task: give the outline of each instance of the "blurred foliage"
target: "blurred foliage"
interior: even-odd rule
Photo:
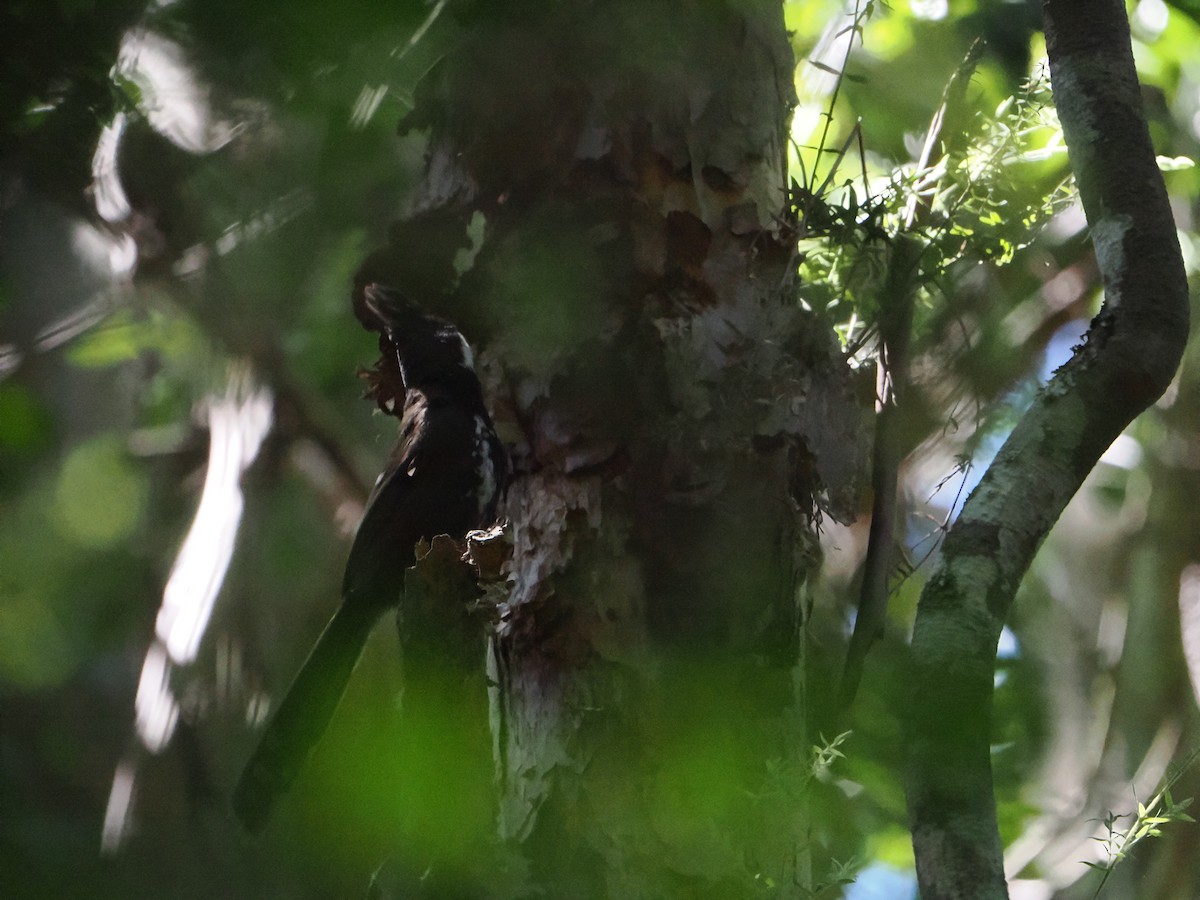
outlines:
[[[346,286],[366,251],[381,243],[422,170],[422,135],[396,136],[418,82],[488,4],[181,1],[161,3],[9,2],[0,16],[0,580],[0,871],[6,896],[200,896],[353,896],[380,859],[417,884],[428,855],[470,864],[473,848],[449,821],[428,829],[379,799],[407,789],[414,810],[444,804],[443,783],[402,777],[455,764],[436,750],[454,724],[431,717],[426,745],[397,760],[395,734],[372,713],[397,695],[393,635],[380,634],[290,816],[259,845],[245,847],[224,814],[224,798],[251,739],[246,723],[267,686],[283,685],[333,604],[354,512],[389,445],[393,425],[372,414],[355,371],[375,356],[373,341],[350,319]],[[903,231],[924,241],[913,373],[917,392],[907,468],[907,558],[925,561],[964,484],[971,485],[1037,385],[1063,359],[1100,296],[1040,64],[1037,3],[1020,0],[865,2],[850,16],[833,0],[788,0],[783,11],[799,63],[792,167],[803,302],[821,314],[861,363],[871,356],[890,244]],[[1100,822],[1152,796],[1171,756],[1197,746],[1194,688],[1179,644],[1180,573],[1198,560],[1200,378],[1194,345],[1176,387],[1125,436],[1134,451],[1103,462],[1046,545],[1024,587],[997,680],[994,757],[1002,831],[1042,897],[1089,897],[1099,876],[1084,867]],[[133,697],[165,581],[199,499],[206,458],[205,397],[221,392],[230,360],[246,360],[277,396],[276,428],[243,481],[247,505],[235,556],[199,660],[174,676],[185,727],[161,756],[140,760],[136,832],[118,857],[97,857],[113,771],[132,743]],[[903,637],[929,563],[898,585],[888,639],[871,655],[851,734],[762,772],[764,797],[804,789],[814,807],[815,876],[833,895],[864,870],[861,886],[912,867],[898,767]],[[1196,274],[1200,136],[1199,6],[1144,0],[1130,7],[1147,109],[1179,220],[1188,272]],[[590,260],[590,237],[547,222],[539,254],[511,247],[514,315],[528,319],[531,357],[546,355],[564,334],[598,329],[589,306],[548,308],[530,298],[587,294],[557,289],[567,257],[585,285],[607,278]],[[680,764],[657,799],[664,830],[693,828],[729,803],[719,773],[730,751],[719,736],[680,730]],[[1106,875],[1109,896],[1191,896],[1200,891],[1196,830],[1180,821]],[[835,668],[866,527],[826,525],[827,565],[812,620],[814,668]],[[119,167],[140,251],[135,274],[120,265],[122,244],[97,224],[94,161],[102,133],[120,124]],[[929,124],[976,37],[989,43],[953,99],[930,157],[918,165]],[[1175,797],[1195,795],[1197,774],[1183,771],[1171,785]],[[721,865],[729,849],[714,835],[706,865]],[[759,894],[777,897],[779,887],[747,874]],[[411,838],[412,856],[394,857],[398,834]],[[521,883],[519,863],[495,878]],[[171,62],[155,76],[146,60]]]
[[[922,561],[958,499],[972,486],[1036,389],[1062,363],[1100,303],[1100,292],[1039,55],[1043,52],[1020,3],[910,4],[911,16],[864,2],[829,25],[837,4],[788,4],[798,55],[818,54],[825,70],[846,71],[836,88],[800,67],[801,131],[794,131],[795,206],[801,218],[802,299],[832,322],[850,352],[872,358],[892,241],[903,232],[925,244],[919,276],[911,406],[920,426],[910,434],[907,478],[910,531],[901,554]],[[1184,756],[1196,742],[1193,689],[1179,649],[1180,573],[1197,552],[1190,522],[1166,515],[1147,517],[1148,504],[1194,481],[1177,451],[1194,439],[1191,426],[1182,426],[1196,377],[1186,364],[1177,386],[1115,445],[1049,539],[1020,595],[1010,650],[997,672],[993,756],[1001,831],[1033,896],[1090,896],[1098,881],[1080,862],[1097,860],[1098,825],[1112,808],[1154,793],[1172,749]],[[1195,278],[1194,224],[1197,207],[1197,72],[1182,48],[1197,28],[1194,18],[1150,0],[1131,7],[1137,59],[1145,77],[1148,116],[1177,214],[1188,273]],[[891,797],[889,815],[858,831],[904,833],[902,799],[887,782],[897,762],[879,751],[899,736],[879,731],[904,695],[885,680],[902,664],[902,638],[929,562],[904,578],[891,603],[896,630],[868,664],[867,684],[858,702],[847,776],[870,799]],[[1136,857],[1104,876],[1112,896],[1183,896],[1195,893],[1196,871]],[[834,532],[826,573],[831,599],[851,587],[862,537]],[[957,95],[953,83],[979,24],[989,44]],[[1180,827],[1160,847],[1138,849],[1148,857],[1185,853],[1198,836]],[[859,853],[883,867],[911,866],[868,845]],[[944,119],[926,160],[922,148],[943,99]],[[1164,757],[1150,753],[1153,740],[1173,740]],[[1159,572],[1151,588],[1136,566]],[[1018,55],[1009,39],[1024,27]],[[832,37],[851,34],[850,52]],[[877,872],[863,877],[864,897]],[[822,113],[803,119],[806,105]]]

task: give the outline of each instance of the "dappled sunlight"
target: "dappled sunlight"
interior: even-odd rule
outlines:
[[[913,836],[924,812],[906,802],[906,709],[960,679],[990,690],[987,702],[931,704],[947,746],[985,720],[993,804],[1012,900],[1089,898],[1124,829],[1191,765],[1177,799],[1200,795],[1196,715],[1200,697],[1200,418],[1196,348],[1160,402],[1114,440],[1048,535],[1008,609],[1017,575],[976,601],[973,580],[1046,523],[1030,506],[1000,532],[989,515],[1037,484],[986,481],[996,503],[958,532],[978,564],[936,579],[948,532],[1036,395],[1078,347],[1104,293],[1050,90],[1039,4],[1009,0],[783,0],[776,4],[363,4],[44,0],[11,5],[15,40],[0,64],[0,524],[0,894],[19,896],[308,896],[825,898],[907,900],[916,896]],[[485,404],[514,462],[494,569],[446,615],[462,657],[447,665],[440,603],[425,636],[415,589],[371,636],[332,721],[266,827],[251,840],[231,814],[236,778],[337,598],[374,475],[395,463],[399,407],[354,373],[397,341],[357,327],[353,303],[369,283],[392,286],[462,330],[476,351]],[[1200,273],[1198,146],[1200,13],[1169,0],[1127,4],[1145,108],[1190,276]],[[1163,833],[1120,867],[1101,897],[1195,896],[1198,831],[1168,814]],[[929,670],[913,624],[927,587],[930,601],[981,615]],[[878,584],[887,609],[848,711],[837,690],[856,624],[870,637],[873,617],[855,613],[861,583]],[[931,798],[964,784],[949,754],[929,765]],[[443,507],[442,485],[396,519]],[[878,430],[881,396],[902,412]]]
[[[90,296],[36,331],[32,340],[32,349],[38,353],[44,353],[66,346],[98,325],[114,313],[121,305],[135,270],[138,256],[136,244],[131,235],[110,233],[82,219],[70,224],[72,252],[102,283]],[[0,376],[4,366],[0,361]],[[21,360],[18,355],[13,366]]]
[[[155,641],[148,651],[144,662],[135,699],[135,716],[136,728],[144,746],[153,753],[161,751],[171,737],[178,719],[179,705],[170,686],[171,663],[163,646]]]
[[[1193,564],[1185,568],[1180,577],[1178,600],[1181,619],[1182,643],[1192,690],[1196,703],[1200,707],[1200,565]]]
[[[947,0],[910,0],[910,7],[915,18],[933,21],[939,21],[945,18],[950,10]]]
[[[119,111],[101,130],[92,162],[92,197],[98,215],[107,223],[118,223],[130,217],[132,209],[120,178],[118,167],[118,152],[122,136],[127,123],[127,114]]]
[[[133,801],[136,778],[136,765],[130,760],[123,760],[118,766],[115,772],[102,827],[101,852],[107,855],[119,849]]]
[[[208,153],[220,148],[233,137],[234,128],[217,117],[210,103],[207,88],[199,82],[180,45],[162,35],[139,27],[127,32],[122,42],[116,72],[118,78],[123,78],[134,84],[140,94],[138,106],[155,130],[181,149],[194,154]]]
[[[2,379],[10,373],[16,370],[19,366],[22,360],[22,356],[15,346],[11,344],[0,344],[0,379]]]
[[[1083,864],[1104,865],[1110,837],[1103,818],[1110,812],[1129,825],[1138,806],[1153,797],[1180,745],[1181,731],[1178,723],[1162,722],[1141,759],[1132,761],[1133,775],[1127,781],[1099,768],[1099,760],[1088,761],[1097,768],[1080,774],[1078,781],[1083,790],[1067,795],[1050,793],[1039,800],[1045,811],[1024,825],[1021,835],[1004,850],[1005,869],[1011,879],[1036,863],[1041,878],[1027,879],[1019,896],[1048,898],[1078,881]]]
[[[101,292],[85,303],[41,329],[35,337],[34,346],[40,353],[58,348],[74,340],[105,320],[114,311],[115,305],[113,300],[107,292]]]
[[[181,706],[171,681],[174,668],[194,662],[233,554],[244,505],[240,479],[255,458],[272,424],[272,392],[256,384],[246,365],[232,366],[224,394],[210,396],[206,404],[210,436],[208,464],[199,506],[167,580],[152,642],[144,660],[135,700],[135,729],[142,744],[150,753],[159,753],[169,743],[178,722]],[[118,765],[109,797],[102,835],[102,849],[110,852],[119,848],[131,824],[131,798],[137,765],[134,757],[127,757]]]
[[[1134,5],[1130,24],[1141,40],[1151,41],[1161,36],[1168,26],[1170,19],[1170,9],[1163,0],[1140,0]]]
[[[300,188],[272,200],[264,208],[241,220],[230,224],[215,242],[213,248],[218,255],[228,254],[242,245],[265,237],[296,218],[311,208],[314,199],[307,190]]]
[[[271,392],[255,386],[246,371],[234,371],[224,397],[209,399],[210,452],[204,487],[197,513],[169,576],[156,623],[156,636],[163,642],[174,664],[186,664],[194,659],[232,555],[244,503],[240,485],[241,475],[254,459],[271,425]]]
[[[791,125],[792,155],[796,154],[796,147],[810,148],[817,137],[828,110],[829,99],[838,89],[839,76],[858,37],[855,27],[863,4],[858,2],[846,2],[840,15],[831,16],[816,45],[803,63],[796,67],[796,88],[799,101],[793,113]],[[793,166],[800,160],[792,158]],[[806,159],[810,158],[807,153],[801,155]]]

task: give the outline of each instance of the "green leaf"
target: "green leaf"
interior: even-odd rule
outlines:
[[[50,437],[51,419],[32,392],[23,385],[15,383],[0,384],[0,448],[25,454],[33,452],[45,446]]]
[[[148,352],[156,352],[169,359],[179,359],[203,344],[203,340],[193,323],[181,314],[157,309],[142,313],[122,308],[103,323],[80,338],[72,347],[69,356],[72,363],[83,368],[106,368],[126,363]]]
[[[55,494],[55,518],[61,533],[81,546],[99,548],[111,546],[129,538],[140,523],[147,496],[145,475],[129,463],[122,441],[114,435],[105,435],[77,446],[68,456],[61,470]]]

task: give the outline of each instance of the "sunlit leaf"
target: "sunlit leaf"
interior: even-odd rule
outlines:
[[[1158,156],[1156,159],[1159,169],[1164,172],[1173,172],[1182,171],[1194,168],[1196,164],[1192,158],[1183,156],[1172,157]]]

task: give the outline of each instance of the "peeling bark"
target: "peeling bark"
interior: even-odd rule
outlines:
[[[1007,897],[990,766],[991,709],[996,643],[1017,587],[1042,541],[1095,462],[1122,430],[1169,386],[1189,335],[1187,286],[1174,225],[1142,110],[1124,6],[1119,0],[1047,0],[1044,13],[1054,95],[1095,246],[1105,292],[1105,304],[1070,361],[1060,369],[1016,427],[946,537],[941,565],[922,594],[912,642],[911,701],[907,717],[907,791],[919,881],[924,900]]]
[[[427,78],[405,127],[428,129],[428,167],[409,216],[362,268],[360,283],[376,279],[423,292],[479,346],[497,425],[514,449],[518,472],[505,505],[514,544],[509,593],[499,601],[488,660],[501,841],[527,865],[529,891],[551,896],[748,896],[763,879],[796,885],[806,840],[791,786],[770,773],[803,769],[798,587],[814,565],[816,503],[836,506],[854,472],[858,420],[847,370],[832,335],[799,310],[793,292],[794,240],[788,225],[784,161],[794,62],[777,2],[732,0],[688,8],[636,0],[604,5],[570,1],[497,7],[464,26],[460,43]],[[468,223],[483,223],[473,244]]]

